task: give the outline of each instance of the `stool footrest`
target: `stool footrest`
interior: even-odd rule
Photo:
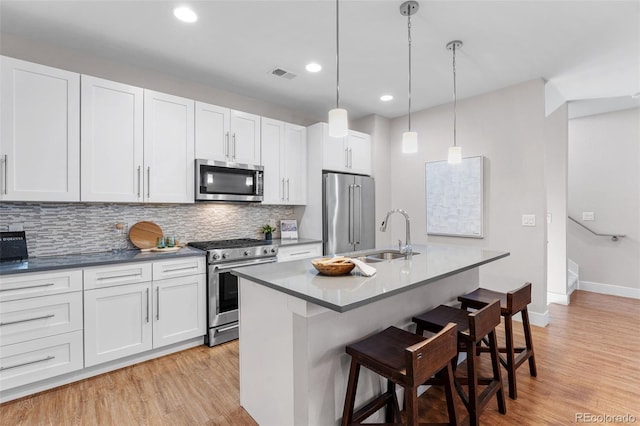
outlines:
[[[368,403],[363,407],[354,412],[353,417],[352,424],[358,424],[360,423],[387,405],[388,401],[391,399],[395,399],[395,394],[393,395],[387,392],[379,396],[373,400]],[[395,403],[397,404],[397,400]]]

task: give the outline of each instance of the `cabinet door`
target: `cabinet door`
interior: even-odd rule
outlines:
[[[230,148],[230,109],[197,101],[195,103],[195,157],[201,159],[224,161],[229,161],[228,157]]]
[[[261,156],[260,120],[260,116],[243,112],[231,110],[231,131],[230,162],[254,165],[260,165]]]
[[[0,199],[15,201],[80,201],[80,141],[79,137],[80,99],[80,79],[79,74],[2,56],[1,60],[1,118],[0,151],[1,178]]]
[[[264,195],[263,204],[284,204],[285,182],[282,174],[281,161],[281,146],[284,139],[285,127],[283,122],[267,118],[263,118],[261,123],[262,155],[262,164],[264,168]]]
[[[306,128],[288,123],[285,126],[285,135],[281,159],[286,192],[285,195],[285,200],[287,204],[302,205],[306,204],[306,177],[307,173],[306,166],[307,161],[306,158]]]
[[[306,244],[292,246],[282,245],[279,248],[277,258],[277,262],[285,262],[308,258],[317,257],[322,256],[322,243],[312,243]]]
[[[205,274],[200,274],[158,281],[153,282],[153,346],[156,348],[196,337],[205,335],[206,331],[206,286]]]
[[[147,202],[194,203],[194,100],[187,99],[144,89],[144,174],[145,186],[144,197]]]
[[[82,75],[81,134],[81,201],[120,202],[135,202],[142,201],[143,131],[143,89],[89,76]]]
[[[333,138],[328,135],[328,125],[323,122],[323,169],[328,170],[341,172],[348,171],[347,167],[348,163],[348,150],[346,146],[346,138]]]
[[[347,137],[348,153],[348,168],[351,172],[360,174],[369,175],[371,174],[371,143],[369,135],[354,131],[350,131]]]
[[[84,291],[85,367],[87,367],[152,349],[152,304],[151,283],[142,283]]]

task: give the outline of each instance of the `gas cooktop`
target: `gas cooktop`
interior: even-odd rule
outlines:
[[[271,241],[255,239],[243,238],[245,239],[239,239],[217,240],[208,241],[192,242],[188,243],[188,245],[202,250],[206,250],[225,249],[234,248],[253,247],[267,245],[271,245]]]

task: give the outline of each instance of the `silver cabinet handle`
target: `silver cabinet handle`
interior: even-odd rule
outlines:
[[[349,148],[349,168],[352,168],[352,148]]]
[[[150,198],[150,166],[148,166],[147,169],[147,198]]]
[[[114,279],[130,277],[140,277],[142,276],[141,273],[134,273],[132,274],[113,275],[102,277],[98,277],[96,278],[98,281]]]
[[[228,130],[225,134],[225,140],[224,155],[227,159],[230,155],[229,140],[229,134]]]
[[[290,195],[290,181],[287,177],[286,181],[287,187],[287,192],[286,201],[289,201]]]
[[[344,156],[345,161],[344,163],[346,168],[348,168],[348,148],[346,148],[344,149],[345,153],[345,158]]]
[[[0,289],[0,292],[7,291],[11,291],[27,289],[45,287],[52,286],[56,285],[53,283],[49,283],[45,284],[35,285],[25,287],[21,287],[5,289]]]
[[[137,171],[137,198],[140,198],[141,192],[141,166],[138,166]]]
[[[27,362],[10,366],[6,367],[0,367],[0,371],[2,371],[20,367],[27,365],[43,362],[50,360],[55,358],[55,356],[48,356],[45,358],[41,359]]]
[[[149,323],[149,288],[147,288],[146,291],[146,320],[145,318],[146,323]]]
[[[159,309],[160,305],[159,294],[160,296],[159,289],[161,288],[157,287],[156,288],[156,320],[159,320]]]
[[[27,322],[51,318],[55,316],[54,314],[50,314],[44,316],[14,321],[8,322],[0,322],[0,326],[3,326],[15,324]]]
[[[281,200],[285,201],[285,180],[286,179],[282,178],[282,191]]]
[[[233,133],[232,140],[233,143],[232,144],[233,150],[232,159],[236,160],[236,133]]]
[[[169,269],[165,269],[164,268],[163,273],[167,273],[181,271],[189,270],[193,270],[197,271],[197,266],[183,266],[185,267],[180,267]]]
[[[8,186],[7,182],[7,178],[8,172],[7,173],[8,167],[8,156],[9,155],[5,154],[3,160],[2,165],[3,163],[3,192],[6,196]]]

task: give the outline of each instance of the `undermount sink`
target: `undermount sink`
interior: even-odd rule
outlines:
[[[372,263],[385,261],[389,261],[406,257],[406,255],[397,250],[383,250],[379,251],[375,251],[363,254],[357,258],[365,262]],[[413,255],[416,255],[420,253],[414,252]]]

